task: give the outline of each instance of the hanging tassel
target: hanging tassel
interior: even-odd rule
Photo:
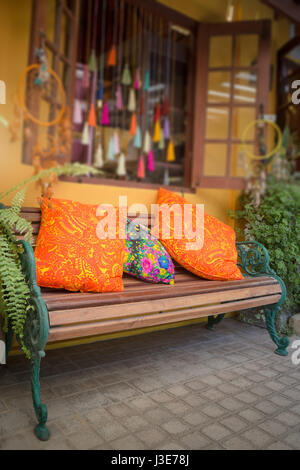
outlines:
[[[114,142],[114,151],[115,155],[118,155],[120,152],[120,148],[119,137],[118,132],[114,132],[113,138]]]
[[[103,157],[103,149],[101,145],[102,144],[99,144],[96,151],[94,159],[94,166],[98,168],[102,168],[103,164],[104,164]]]
[[[121,83],[124,85],[130,85],[132,81],[132,80],[128,64],[125,64],[124,70],[123,71]]]
[[[122,93],[122,89],[121,85],[118,85],[117,91],[116,94],[116,107],[118,110],[122,110],[123,108],[123,102]]]
[[[101,125],[108,125],[110,124],[109,113],[109,109],[108,104],[106,101],[103,106],[101,122]]]
[[[144,137],[143,150],[143,152],[148,153],[150,152],[151,148],[151,143],[152,145],[151,138],[149,131],[147,130]]]
[[[159,120],[155,122],[155,125],[153,138],[153,142],[159,142],[161,137],[161,131],[160,122]]]
[[[96,59],[95,51],[94,48],[91,52],[90,58],[89,61],[89,71],[94,72],[98,71],[97,70],[97,66]]]
[[[88,123],[90,127],[96,127],[96,116],[94,104],[92,103],[90,106],[89,116],[88,119]]]
[[[155,110],[154,122],[156,122],[160,120],[161,113],[160,110],[160,104],[157,104]]]
[[[82,86],[84,88],[88,88],[89,86],[89,73],[88,66],[89,65],[85,64],[83,69],[83,73]]]
[[[163,185],[165,186],[169,186],[169,169],[167,168],[165,168],[164,173]]]
[[[137,123],[136,113],[134,112],[133,112],[131,117],[130,134],[134,136],[136,135]]]
[[[165,148],[165,143],[163,131],[162,133],[161,131],[160,138],[158,146],[159,149],[162,150]]]
[[[170,122],[168,117],[166,117],[164,122],[164,126],[163,133],[165,139],[170,139]]]
[[[141,94],[140,99],[140,107],[139,105],[140,114],[143,115],[144,113],[144,96],[145,95]]]
[[[174,144],[172,138],[169,142],[167,152],[167,161],[174,161],[176,160],[174,148]]]
[[[168,99],[166,95],[164,95],[164,97],[162,105],[162,114],[163,116],[167,116],[169,113],[169,106]]]
[[[89,131],[89,127],[88,122],[85,122],[82,134],[81,140],[81,144],[84,145],[89,145],[90,141]]]
[[[136,99],[135,92],[134,88],[131,88],[130,90],[128,102],[128,110],[132,112],[136,110]]]
[[[154,157],[153,150],[151,149],[148,154],[148,165],[147,167],[150,172],[153,172],[155,169],[154,161]]]
[[[113,161],[115,156],[114,141],[113,137],[111,137],[109,141],[109,143],[107,153],[107,160],[112,161]]]
[[[127,172],[126,171],[126,167],[125,156],[123,152],[122,152],[118,160],[117,172],[116,172],[118,176],[126,176]]]
[[[150,83],[150,71],[148,68],[145,72],[144,79],[144,89],[145,91],[149,91]]]
[[[138,178],[143,179],[145,178],[145,169],[143,156],[141,155],[139,159],[138,165],[138,169],[137,176]]]
[[[102,81],[99,81],[99,86],[97,92],[97,104],[98,108],[101,108],[103,104],[103,85]]]
[[[141,131],[140,126],[137,126],[136,132],[134,140],[133,146],[137,148],[141,148],[142,144],[141,139]]]
[[[141,86],[140,76],[139,69],[137,69],[135,74],[134,83],[134,88],[137,90],[139,90]]]
[[[116,49],[115,45],[112,45],[112,46],[109,53],[108,58],[107,65],[110,66],[116,66]]]
[[[81,124],[83,120],[82,114],[82,110],[80,100],[76,99],[75,99],[73,115],[73,123],[76,124]]]

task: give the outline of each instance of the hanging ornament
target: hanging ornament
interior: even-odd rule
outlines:
[[[118,176],[126,176],[127,172],[126,171],[126,167],[125,156],[123,152],[122,152],[119,157],[118,161],[117,172],[116,172]]]
[[[141,130],[139,124],[137,127],[135,136],[133,145],[137,148],[141,148],[142,147],[141,136]]]
[[[144,81],[144,87],[143,87],[145,91],[149,91],[150,85],[150,71],[148,68],[145,72]]]
[[[174,161],[176,160],[174,148],[174,144],[172,138],[169,142],[167,150],[167,161]]]
[[[161,129],[160,122],[158,119],[155,123],[153,139],[153,142],[159,142],[161,138]]]
[[[107,160],[112,161],[115,159],[114,139],[112,136],[109,141],[109,143],[107,151]]]
[[[151,149],[148,154],[148,163],[147,167],[150,172],[153,172],[155,169],[154,161],[154,157],[153,150]]]
[[[168,117],[166,117],[164,123],[163,134],[165,139],[170,139],[170,122]]]
[[[88,88],[89,86],[89,71],[88,66],[86,63],[83,67],[83,72],[82,87],[84,88]]]
[[[140,74],[139,69],[137,69],[135,74],[134,83],[134,88],[137,90],[139,90],[141,86]]]
[[[92,49],[89,60],[89,66],[88,64],[89,71],[94,72],[98,71],[97,70],[96,58],[95,51],[96,50]]]
[[[150,152],[151,148],[151,143],[152,145],[151,138],[149,131],[147,130],[144,137],[143,150],[143,152],[148,153]]]
[[[116,66],[116,49],[115,45],[112,45],[112,46],[109,53],[107,63],[108,66]]]
[[[89,145],[90,141],[89,128],[88,122],[85,122],[82,134],[81,140],[81,144],[84,145]]]
[[[169,186],[169,169],[167,168],[165,168],[164,173],[163,185],[165,186]]]
[[[162,131],[160,134],[160,138],[158,146],[159,149],[162,150],[165,148],[165,144],[164,135]]]
[[[136,97],[134,88],[131,88],[129,93],[128,106],[128,110],[132,112],[136,110]]]
[[[116,96],[116,107],[118,110],[122,110],[123,109],[123,105],[122,88],[120,84],[119,84],[117,89]]]
[[[137,125],[137,119],[136,114],[137,113],[133,112],[131,117],[130,134],[134,136],[136,135]]]
[[[138,165],[138,169],[137,176],[138,178],[143,179],[145,178],[145,169],[143,156],[141,155],[139,159]]]
[[[74,105],[73,116],[73,123],[76,124],[81,124],[83,120],[82,114],[82,110],[80,101],[79,99],[75,99]]]
[[[122,76],[121,82],[122,84],[127,86],[131,84],[132,82],[132,80],[128,64],[125,64],[125,65]]]
[[[118,132],[114,132],[113,138],[114,142],[114,151],[115,155],[118,155],[120,152],[120,148],[119,137]]]
[[[102,81],[99,81],[99,84],[97,92],[97,104],[98,108],[101,108],[103,104],[103,85]]]
[[[103,149],[100,143],[99,144],[96,151],[94,159],[94,165],[96,168],[100,168],[102,167],[104,163],[103,158]]]
[[[89,126],[94,127],[96,127],[96,116],[94,104],[92,103],[90,106],[89,116],[88,118],[88,122]]]
[[[161,113],[160,110],[160,105],[159,102],[156,106],[155,111],[154,121],[156,122],[160,120]]]
[[[108,104],[106,101],[103,106],[101,122],[101,125],[108,125],[110,124],[109,113],[109,109]]]
[[[164,97],[162,105],[162,114],[163,116],[167,116],[169,113],[169,106],[168,99],[166,95],[164,95]]]

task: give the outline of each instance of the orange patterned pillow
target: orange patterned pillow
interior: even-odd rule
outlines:
[[[182,239],[177,238],[176,231],[176,216],[180,217],[179,221],[182,225],[183,210],[184,204],[191,204],[189,202],[178,195],[161,188],[159,189],[157,205],[166,204],[169,206],[176,204],[174,212],[174,218],[171,213],[169,225],[170,235],[168,239],[164,239],[161,225],[162,219],[166,220],[166,217],[156,215],[154,229],[160,240],[174,260],[176,261],[188,270],[201,277],[213,280],[233,280],[244,279],[237,265],[237,253],[235,245],[235,233],[233,229],[222,222],[211,216],[204,213],[204,239],[202,248],[198,249],[187,249],[187,244],[196,240],[196,238],[187,238],[184,234],[184,229],[182,229]],[[193,203],[191,215],[192,213],[191,229],[195,230],[196,224],[196,207]]]
[[[87,205],[72,201],[56,199],[51,199],[51,205],[48,205],[48,200],[44,198],[42,206],[42,219],[35,252],[37,276],[37,282],[39,286],[55,288],[63,288],[70,291],[99,292],[122,291],[123,287],[122,277],[123,271],[123,263],[125,255],[125,239],[98,239],[96,232],[96,228],[101,218],[96,216],[97,205]]]

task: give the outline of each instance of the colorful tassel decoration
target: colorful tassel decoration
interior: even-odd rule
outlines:
[[[108,125],[110,124],[109,113],[109,109],[108,104],[106,101],[103,106],[101,122],[101,125]]]
[[[89,128],[88,122],[85,122],[82,134],[81,140],[81,144],[84,145],[89,145],[90,141]]]
[[[116,66],[116,49],[115,45],[112,45],[112,46],[109,53],[108,58],[107,65],[110,66]]]
[[[138,166],[138,170],[137,177],[141,179],[145,178],[145,168],[143,156],[141,155],[139,159]]]
[[[88,123],[90,127],[96,127],[96,116],[94,104],[92,103],[90,106],[89,116],[88,119]]]
[[[118,161],[117,172],[116,172],[118,176],[126,176],[126,167],[125,156],[123,152],[122,152],[119,157]]]
[[[97,104],[98,108],[101,108],[103,104],[103,85],[102,81],[99,81],[99,86],[97,92]]]
[[[163,134],[165,139],[170,139],[170,122],[168,117],[166,118],[165,119],[164,123]]]
[[[137,123],[136,113],[134,112],[133,112],[131,117],[130,134],[134,136],[136,135]]]
[[[134,88],[131,88],[130,90],[128,102],[128,110],[132,112],[136,110],[136,97]]]
[[[150,70],[147,69],[145,72],[144,79],[144,87],[143,87],[145,91],[149,91],[150,85]]]
[[[121,85],[118,85],[117,91],[116,94],[116,107],[118,110],[122,110],[123,108],[123,104],[122,89]]]
[[[155,169],[154,160],[154,156],[152,148],[148,154],[148,165],[147,167],[150,172],[153,172]]]
[[[114,143],[114,139],[112,136],[109,141],[109,143],[107,153],[107,160],[112,161],[114,160],[115,154]]]
[[[165,95],[163,100],[162,107],[162,114],[163,116],[167,116],[169,113],[169,105],[167,96]]]
[[[74,104],[73,119],[73,123],[76,124],[81,124],[83,120],[82,114],[82,110],[80,100],[76,99],[75,100]]]
[[[120,152],[120,148],[119,137],[118,132],[114,132],[113,138],[114,142],[114,151],[115,155],[118,155]]]
[[[88,88],[89,86],[89,71],[88,66],[89,65],[85,64],[83,69],[83,73],[82,86],[84,88]]]
[[[150,152],[151,148],[151,143],[152,145],[151,138],[149,131],[147,130],[144,137],[143,148],[143,152],[148,153]]]
[[[160,139],[158,146],[159,149],[162,150],[165,148],[165,142],[163,132],[161,132]]]
[[[156,122],[160,120],[161,114],[160,108],[160,104],[158,103],[156,106],[155,111],[154,122]]]
[[[95,72],[97,71],[97,67],[95,51],[94,48],[91,52],[90,58],[89,61],[89,71]]]
[[[174,144],[172,138],[169,142],[167,152],[167,161],[175,161],[176,157],[175,158]]]
[[[167,168],[165,168],[164,172],[164,176],[163,185],[165,186],[169,186],[169,169]]]
[[[140,148],[142,147],[141,136],[141,131],[140,126],[137,126],[136,132],[133,145],[136,148]]]
[[[94,159],[94,166],[98,168],[100,168],[102,167],[104,163],[103,158],[103,150],[101,144],[99,144],[96,151]]]
[[[135,74],[134,83],[134,88],[137,90],[139,90],[141,86],[140,76],[139,69],[137,69]]]
[[[124,70],[123,71],[121,83],[124,85],[130,85],[132,82],[132,80],[128,64],[125,64]]]
[[[159,142],[161,137],[161,129],[160,122],[158,119],[155,123],[154,133],[153,138],[153,142]]]

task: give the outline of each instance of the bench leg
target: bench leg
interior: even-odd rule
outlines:
[[[39,355],[37,355],[31,359],[31,384],[33,403],[34,408],[37,419],[39,423],[36,426],[34,430],[35,434],[40,440],[44,441],[48,440],[50,436],[50,432],[46,426],[47,418],[48,414],[46,405],[41,403],[40,392],[40,382],[39,378],[40,374],[40,361],[41,359]]]
[[[221,315],[213,316],[209,316],[208,319],[208,323],[206,324],[206,328],[210,330],[210,331],[214,331],[216,325],[221,322],[225,315],[226,314],[219,314]]]
[[[276,344],[277,348],[274,352],[279,355],[283,356],[287,356],[289,352],[285,349],[289,346],[289,339],[285,336],[279,337],[276,330],[275,323],[276,314],[280,306],[276,305],[271,305],[264,307],[264,311],[266,322],[267,329],[272,340]]]

